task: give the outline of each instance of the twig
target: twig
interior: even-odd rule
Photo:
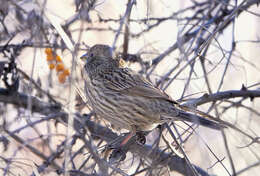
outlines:
[[[225,91],[212,94],[205,94],[202,96],[201,97],[190,100],[183,104],[188,106],[190,105],[195,106],[197,106],[211,102],[224,100],[227,99],[241,97],[253,99],[253,98],[260,97],[260,90],[228,90],[230,91]]]

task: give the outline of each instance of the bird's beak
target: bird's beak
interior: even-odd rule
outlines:
[[[79,58],[83,61],[86,61],[88,56],[87,52],[86,54],[83,55]]]

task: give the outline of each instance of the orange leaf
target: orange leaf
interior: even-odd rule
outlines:
[[[59,74],[58,79],[60,83],[64,83],[66,80],[66,76],[62,73],[63,74]]]
[[[56,65],[56,71],[59,72],[64,70],[64,64],[62,63],[60,63]]]
[[[52,49],[50,48],[46,48],[45,51],[46,55],[52,55]]]
[[[49,63],[49,69],[52,70],[56,67],[55,66],[52,62],[50,65]]]
[[[57,63],[58,62],[62,62],[62,61],[61,57],[57,55],[56,58]]]
[[[49,55],[49,53],[46,57],[47,62],[48,61],[50,61],[54,60],[53,55]]]
[[[63,73],[66,77],[67,76],[70,74],[70,71],[67,69],[65,69]]]

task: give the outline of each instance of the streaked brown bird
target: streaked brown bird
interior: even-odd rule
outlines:
[[[80,58],[85,60],[84,70],[83,74],[85,82],[85,88],[86,94],[91,106],[96,114],[98,116],[107,120],[114,126],[129,130],[131,132],[127,139],[124,143],[138,132],[150,131],[160,124],[174,120],[186,121],[195,123],[214,129],[219,129],[223,126],[217,122],[192,113],[187,112],[179,107],[181,106],[164,92],[156,87],[141,75],[128,68],[120,67],[120,60],[113,58],[112,49],[106,45],[99,45],[99,44],[90,48],[87,53]]]

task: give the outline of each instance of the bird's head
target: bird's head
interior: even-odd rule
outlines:
[[[87,53],[82,56],[81,55],[81,59],[83,59],[87,61],[88,63],[88,59],[102,57],[108,58],[112,58],[112,48],[107,45],[104,45],[98,44],[96,45],[95,45],[89,49]]]
[[[117,67],[119,66],[119,62],[118,60],[113,58],[113,54],[112,48],[107,45],[105,45],[97,44],[90,48],[87,53],[82,56],[81,57],[81,61],[82,59],[85,63],[85,69],[88,74],[93,74],[99,71],[100,71]]]

